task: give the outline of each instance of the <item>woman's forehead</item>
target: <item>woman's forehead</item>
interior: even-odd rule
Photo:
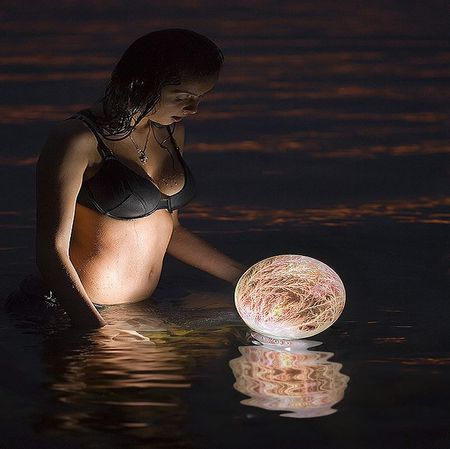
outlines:
[[[181,84],[169,86],[171,92],[178,93],[187,93],[195,96],[199,96],[203,95],[213,89],[217,81],[217,77],[205,79],[198,80],[186,81],[182,81]]]

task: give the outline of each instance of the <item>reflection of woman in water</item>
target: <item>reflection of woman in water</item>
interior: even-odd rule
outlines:
[[[169,254],[184,262],[234,284],[246,268],[215,249],[182,226],[178,220],[178,210],[194,197],[194,180],[181,154],[184,141],[184,127],[181,120],[197,112],[198,103],[215,86],[223,61],[222,53],[215,44],[202,35],[187,30],[171,29],[150,33],[135,41],[127,50],[115,68],[102,101],[58,124],[52,132],[42,151],[37,166],[37,265],[45,283],[54,294],[75,325],[99,327],[106,323],[95,306],[138,302],[150,297],[158,284],[165,254]]]

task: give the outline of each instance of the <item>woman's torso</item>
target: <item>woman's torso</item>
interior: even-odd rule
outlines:
[[[162,269],[164,256],[173,231],[173,220],[170,211],[162,207],[152,211],[153,205],[148,209],[148,215],[133,219],[119,219],[101,213],[93,207],[89,207],[77,201],[70,245],[70,258],[90,299],[98,304],[110,304],[135,302],[149,297],[157,286]],[[181,158],[168,135],[167,128],[155,128],[150,131],[147,149],[148,160],[145,165],[140,162],[135,148],[129,138],[119,141],[102,140],[120,163],[114,162],[114,169],[106,169],[107,163],[97,151],[84,174],[82,190],[90,185],[92,189],[97,185],[113,182],[124,184],[122,179],[111,180],[106,178],[109,174],[116,176],[121,170],[134,181],[141,184],[140,188],[149,190],[149,195],[155,198],[159,195],[162,199],[176,195],[181,191],[192,190],[192,186],[186,186],[186,177],[192,182],[190,173]],[[136,142],[144,142],[147,134],[146,130],[141,135],[135,137]],[[167,147],[167,151],[158,144],[156,139]],[[142,178],[135,179],[135,173]]]

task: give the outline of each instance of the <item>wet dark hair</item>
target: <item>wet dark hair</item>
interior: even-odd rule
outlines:
[[[128,135],[144,116],[151,112],[160,99],[161,91],[164,86],[171,85],[177,85],[186,80],[194,80],[211,77],[219,73],[223,63],[224,57],[217,45],[205,36],[189,30],[181,29],[166,29],[149,33],[136,40],[125,52],[114,69],[102,99],[104,116],[103,120],[98,117],[98,124],[102,130],[105,137],[124,134]],[[136,123],[130,124],[133,116],[137,117]]]

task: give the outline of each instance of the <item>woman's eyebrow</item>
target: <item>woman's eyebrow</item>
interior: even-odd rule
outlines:
[[[185,93],[198,97],[202,95],[191,92],[188,91],[175,89],[174,92],[177,93]],[[212,87],[211,89],[203,94],[203,95],[212,91],[213,89]]]

